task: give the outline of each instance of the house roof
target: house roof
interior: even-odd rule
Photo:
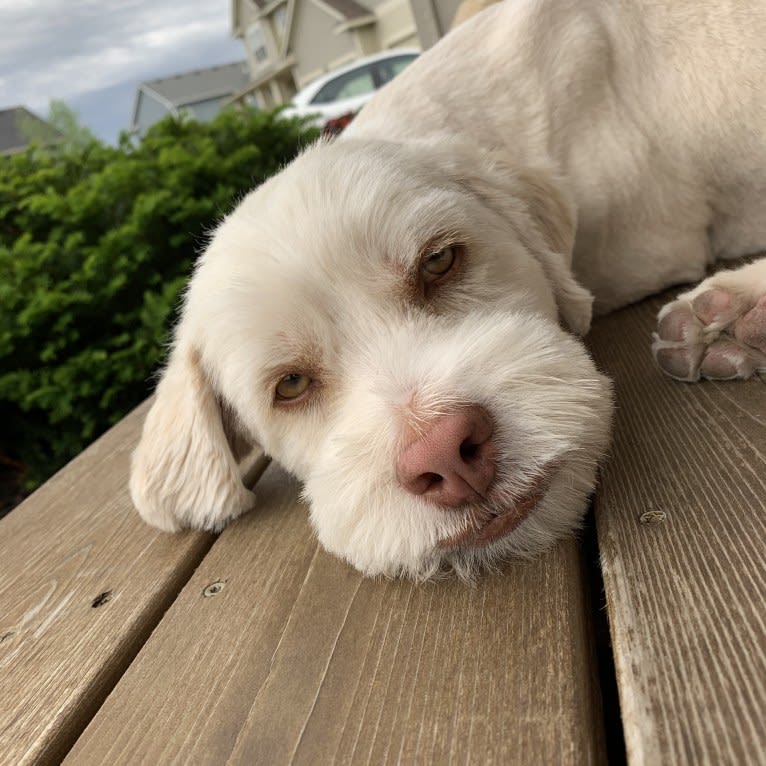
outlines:
[[[41,118],[22,106],[0,110],[0,154],[9,154],[24,150],[33,138],[44,140],[55,140],[60,138],[58,131]]]
[[[174,107],[180,107],[210,98],[232,94],[243,88],[249,81],[246,62],[241,61],[230,64],[185,72],[170,76],[140,83],[139,88],[159,96],[161,100]]]

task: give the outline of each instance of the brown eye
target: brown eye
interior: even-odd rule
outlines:
[[[436,281],[449,272],[455,264],[457,257],[456,247],[448,246],[439,251],[430,253],[423,258],[421,262],[420,272],[423,280],[427,283]]]
[[[292,373],[283,377],[278,383],[275,390],[277,400],[287,401],[296,400],[307,391],[313,380],[304,374]]]

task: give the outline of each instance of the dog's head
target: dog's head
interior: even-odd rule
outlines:
[[[571,208],[551,180],[539,170],[513,172],[462,146],[416,147],[354,139],[316,146],[249,196],[218,228],[190,283],[172,354],[134,459],[131,487],[136,507],[147,520],[168,530],[188,525],[215,528],[252,505],[252,495],[241,485],[232,444],[245,435],[303,481],[313,523],[323,545],[364,572],[428,576],[447,564],[464,573],[498,558],[535,553],[578,525],[607,441],[611,399],[609,383],[598,373],[580,342],[558,324],[582,334],[590,322],[590,296],[574,280],[568,266],[575,224]]]

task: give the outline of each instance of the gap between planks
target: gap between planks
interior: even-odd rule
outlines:
[[[572,539],[535,561],[520,563],[471,587],[452,578],[417,586],[411,582],[367,579],[319,548],[295,484],[273,465],[259,483],[259,509],[227,527],[70,753],[66,764],[153,762],[158,763],[406,763],[587,764],[604,762],[603,733],[581,550]],[[204,596],[216,582],[219,589],[214,598]]]
[[[145,525],[133,508],[127,490],[129,456],[137,440],[150,401],[145,402],[95,442],[0,522],[0,676],[3,692],[0,702],[0,759],[4,764],[56,763],[65,755],[121,676],[215,541],[212,535],[194,532],[168,536]],[[253,454],[247,466],[251,481],[264,467],[263,458]]]
[[[766,389],[759,378],[748,382],[682,384],[664,377],[654,364],[648,347],[655,314],[665,298],[658,298],[598,320],[589,341],[598,363],[615,380],[618,408],[611,457],[604,468],[596,500],[598,532],[629,763],[637,766],[766,762],[766,730],[762,722],[766,704],[766,549]]]

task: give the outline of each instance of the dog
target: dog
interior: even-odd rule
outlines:
[[[535,555],[579,527],[609,440],[613,404],[610,382],[598,372],[579,338],[588,331],[592,313],[603,314],[675,284],[704,281],[661,309],[653,353],[663,371],[680,380],[745,378],[766,367],[766,259],[703,279],[711,261],[759,252],[766,244],[766,9],[759,2],[720,3],[581,0],[507,0],[462,23],[374,97],[341,137],[314,145],[248,196],[216,229],[190,281],[170,356],[133,458],[130,490],[141,517],[165,531],[188,527],[216,530],[257,504],[241,480],[236,461],[243,444],[256,443],[302,482],[313,525],[323,546],[366,574],[426,578],[448,569],[465,578],[510,557]]]

